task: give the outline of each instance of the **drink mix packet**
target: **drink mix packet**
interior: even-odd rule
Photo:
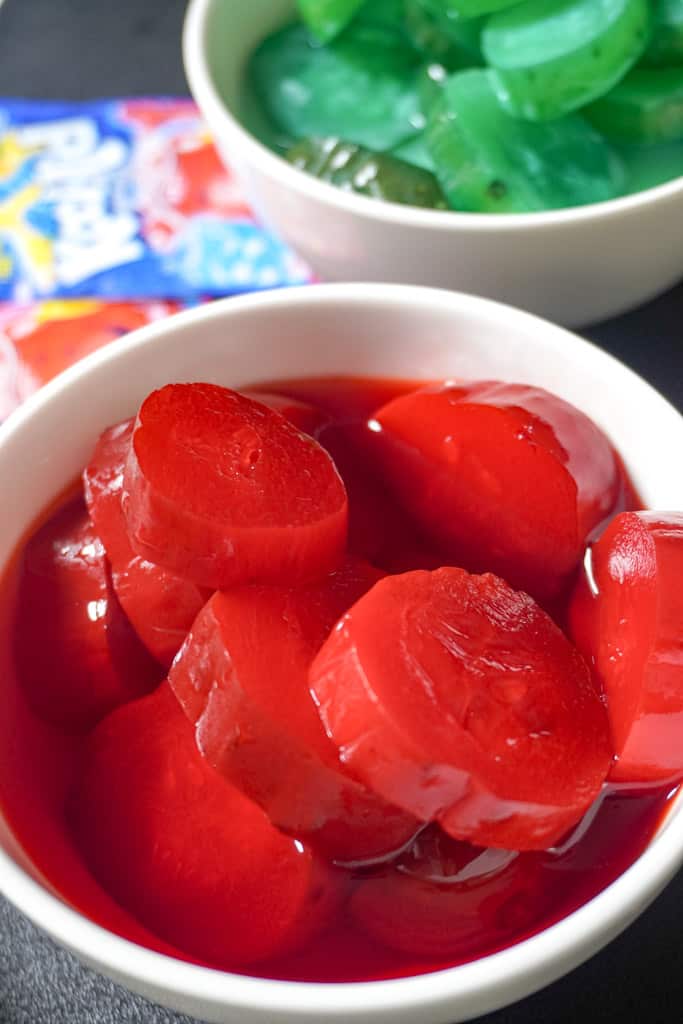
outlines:
[[[302,283],[310,279],[308,270],[297,257],[255,222],[235,180],[221,163],[193,102],[180,99],[137,99],[71,103],[0,99],[0,300],[27,303],[37,299],[92,298],[131,300],[160,298],[193,302],[201,298]]]
[[[22,307],[0,302],[0,421],[49,380],[78,360],[135,329],[177,311],[180,307],[177,302],[156,300],[144,302],[134,302],[68,299],[39,302]]]

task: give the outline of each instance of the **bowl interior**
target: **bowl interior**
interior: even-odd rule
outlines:
[[[0,567],[5,565],[36,516],[79,474],[102,428],[133,413],[148,391],[170,381],[204,380],[238,387],[261,380],[300,376],[348,375],[428,379],[492,377],[544,386],[579,406],[605,430],[617,446],[645,503],[660,509],[683,508],[683,478],[672,470],[669,453],[683,446],[683,418],[648,385],[606,354],[565,332],[531,316],[485,300],[423,289],[370,285],[326,286],[225,300],[146,327],[75,366],[46,387],[0,427],[0,479],[8,481],[0,529]],[[558,936],[554,947],[547,932],[495,957],[497,965],[507,965],[516,987],[490,987],[484,961],[442,973],[462,980],[460,991],[476,989],[478,1002],[468,996],[467,1013],[481,1013],[540,986],[586,957],[637,914],[670,877],[683,856],[683,816],[679,800],[650,847],[654,867],[645,872],[639,861],[605,893],[574,915],[583,925],[567,920],[549,930]],[[0,887],[28,913],[95,963],[111,965],[114,952],[129,945],[109,936],[106,955],[90,951],[93,936],[69,918],[73,939],[48,916],[34,889],[9,890],[9,861],[30,868],[0,820],[0,866]],[[175,982],[154,966],[165,958],[149,953],[134,965],[122,952],[118,975],[159,999],[172,983],[194,993],[215,985],[211,971],[179,965]],[[378,992],[411,991],[417,1003],[442,997],[434,975],[400,982],[375,983]],[[220,991],[221,1006],[243,991],[258,992],[257,1004],[273,984],[226,977],[232,986]],[[296,990],[311,990],[308,1005],[330,1006],[330,998],[316,995],[317,986],[298,985]],[[363,1001],[353,985],[344,988],[344,999]],[[457,981],[441,986],[451,999]],[[462,1019],[450,1003],[451,1020]],[[196,1014],[201,1004],[185,1003]],[[149,982],[139,981],[144,966]]]

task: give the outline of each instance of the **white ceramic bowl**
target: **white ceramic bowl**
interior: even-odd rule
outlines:
[[[202,379],[235,386],[264,379],[307,375],[350,374],[432,379],[453,376],[496,378],[523,381],[547,387],[581,407],[609,434],[623,455],[638,489],[648,503],[659,508],[683,508],[683,478],[671,470],[670,452],[683,448],[683,419],[657,393],[625,367],[587,343],[536,318],[484,300],[446,292],[376,285],[337,285],[286,291],[222,301],[148,326],[83,361],[44,388],[0,428],[0,476],[4,511],[0,521],[0,570],[38,513],[80,472],[101,429],[131,414],[148,391],[169,381]],[[211,1021],[301,1024],[301,1020],[366,1024],[452,1024],[512,1002],[547,984],[594,953],[636,917],[670,879],[683,860],[683,804],[679,802],[645,853],[623,876],[586,906],[536,937],[472,964],[421,977],[361,984],[303,984],[249,979],[177,962],[113,936],[66,906],[43,885],[0,816],[0,890],[37,924],[90,965],[156,1001]]]
[[[190,0],[184,31],[184,60],[190,88],[209,125],[222,156],[239,174],[252,204],[265,223],[294,247],[324,281],[384,281],[457,289],[507,302],[569,326],[594,322],[638,305],[683,278],[683,178],[633,196],[582,208],[546,213],[507,215],[460,214],[420,210],[351,195],[304,174],[262,146],[239,122],[240,98],[246,60],[260,39],[294,14],[294,0]]]

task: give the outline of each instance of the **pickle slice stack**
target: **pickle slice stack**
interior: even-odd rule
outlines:
[[[683,175],[683,0],[297,0],[304,24],[288,26],[264,40],[251,59],[250,76],[269,131],[256,134],[302,169],[344,189],[395,202],[475,212],[535,212],[571,207],[613,199]]]

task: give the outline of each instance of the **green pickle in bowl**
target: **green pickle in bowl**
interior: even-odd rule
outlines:
[[[578,109],[606,92],[622,78],[643,53],[648,43],[651,17],[649,0],[525,0],[519,4],[490,18],[483,32],[483,52],[488,64],[494,69],[501,100],[510,113],[529,120],[549,120]]]
[[[391,27],[360,22],[348,28],[328,46],[318,44],[303,25],[287,26],[264,41],[253,55],[250,68],[253,90],[272,122],[283,132],[296,139],[314,136],[335,135],[349,142],[381,149],[389,149],[418,132],[424,124],[414,83],[420,59],[397,30]]]
[[[423,208],[474,213],[529,213],[571,208],[607,201],[660,185],[683,175],[683,0],[402,0],[298,0],[299,21],[280,28],[259,43],[247,64],[248,92],[257,115],[250,125],[262,142],[300,169],[332,185],[366,197]]]
[[[297,144],[288,151],[287,159],[299,168],[337,186],[363,195],[403,204],[436,209],[447,209],[447,203],[436,178],[430,171],[414,166],[394,155],[377,153],[350,143],[344,143],[334,138],[308,139]]]
[[[474,69],[451,77],[430,114],[427,133],[427,141],[442,188],[455,209],[494,212],[521,212],[565,207],[614,198],[623,184],[623,171],[618,159],[597,132],[578,115],[571,115],[549,122],[540,123],[523,121],[509,116],[497,99],[490,71]]]

